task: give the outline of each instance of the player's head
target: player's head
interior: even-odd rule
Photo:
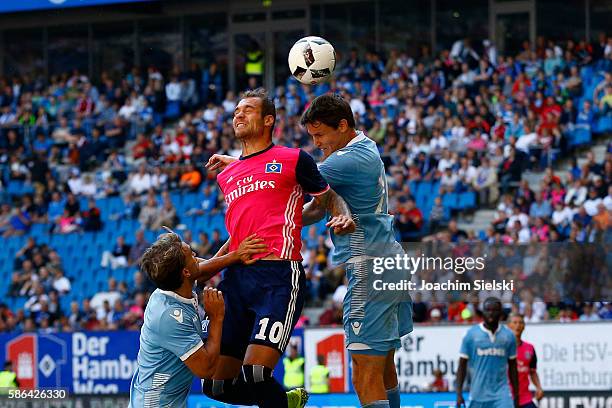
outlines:
[[[344,147],[354,137],[355,131],[355,121],[351,107],[340,95],[326,94],[318,97],[313,100],[308,108],[303,114],[301,118],[301,123],[312,137],[316,147],[322,150],[325,158],[337,150]]]
[[[487,326],[497,326],[501,318],[502,314],[502,306],[501,301],[497,298],[493,297],[489,297],[484,301],[483,308],[483,313],[484,321]]]
[[[233,123],[233,127],[235,134],[238,139],[243,140],[264,135],[270,138],[275,124],[276,116],[276,111],[274,103],[263,88],[256,88],[258,89],[246,91],[234,110]]]
[[[525,321],[523,315],[518,313],[512,313],[509,317],[508,322],[508,326],[514,333],[516,337],[520,339],[523,332],[525,328]]]
[[[155,243],[146,250],[142,257],[141,264],[141,268],[149,277],[159,289],[173,291],[179,289],[186,278],[191,283],[199,277],[198,268],[198,264],[194,253],[188,244],[182,241],[180,237],[174,232],[169,232],[160,236]]]
[[[12,371],[12,361],[10,360],[6,360],[4,364],[4,371]]]

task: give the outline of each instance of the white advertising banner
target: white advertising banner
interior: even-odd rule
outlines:
[[[549,324],[529,324],[523,335],[523,339],[533,344],[537,353],[538,371],[542,385],[545,390],[612,390],[612,323],[553,323]],[[401,391],[406,392],[424,391],[426,387],[433,379],[432,370],[441,369],[452,389],[456,372],[461,341],[470,326],[416,326],[414,332],[402,339],[402,347],[396,351],[396,363]],[[331,329],[306,329],[305,334],[305,346],[306,370],[316,364],[317,355],[321,355],[325,358],[331,373],[333,392],[345,392],[350,390],[350,370],[348,357],[340,341],[343,335],[343,330],[339,328]]]

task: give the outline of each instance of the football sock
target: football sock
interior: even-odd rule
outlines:
[[[266,367],[261,365],[243,365],[242,370],[245,382],[250,387],[251,393],[257,405],[261,408],[282,408],[287,407],[288,402],[286,393],[283,387],[276,380],[272,375],[272,369]]]
[[[394,388],[386,390],[386,392],[389,402],[389,407],[392,408],[400,408],[400,398],[399,387],[398,385],[394,387]]]
[[[219,380],[203,379],[202,382],[203,393],[214,400],[230,404],[247,405],[251,405],[255,404],[255,399],[251,396],[250,387],[245,383],[242,375],[239,375],[236,379]]]

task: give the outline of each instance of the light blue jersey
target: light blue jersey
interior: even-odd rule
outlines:
[[[387,199],[387,182],[384,166],[375,142],[368,138],[361,132],[357,132],[357,136],[350,141],[347,145],[331,154],[319,167],[321,173],[333,190],[341,196],[347,203],[354,217],[357,228],[355,233],[338,237],[332,233],[332,240],[334,244],[334,250],[332,256],[334,263],[346,262],[351,258],[361,256],[392,256],[403,251],[395,239],[394,226],[394,217],[388,214]]]
[[[412,331],[412,307],[408,292],[388,291],[377,291],[373,289],[373,279],[389,282],[400,281],[411,276],[398,270],[387,270],[381,275],[374,275],[372,257],[393,257],[404,252],[401,246],[395,239],[394,218],[388,212],[387,181],[384,166],[375,142],[368,138],[361,131],[344,147],[331,154],[318,168],[332,189],[346,201],[356,223],[356,232],[341,236],[331,233],[334,246],[332,257],[334,263],[347,263],[346,270],[348,281],[348,290],[343,302],[343,321],[347,348],[353,352],[369,353],[374,352],[384,355],[390,350],[398,348],[402,336]]]
[[[463,339],[459,356],[468,359],[468,369],[471,377],[470,400],[478,403],[494,401],[512,401],[508,375],[508,359],[515,359],[517,350],[515,337],[512,331],[505,326],[500,324],[495,333],[490,332],[482,323],[469,329]]]
[[[144,316],[144,323],[141,330],[140,341],[140,347],[137,359],[137,367],[132,379],[130,393],[130,407],[137,408],[178,407],[186,407],[186,401],[193,379],[193,374],[183,362],[200,348],[203,344],[202,335],[202,322],[198,312],[198,304],[195,292],[192,299],[184,298],[174,292],[156,289],[150,297]]]

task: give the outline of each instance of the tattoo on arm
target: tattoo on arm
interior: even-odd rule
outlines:
[[[337,193],[330,189],[325,193],[318,196],[314,197],[313,202],[314,200],[316,206],[324,209],[333,216],[344,215],[351,217],[351,213],[346,202],[340,197]]]

